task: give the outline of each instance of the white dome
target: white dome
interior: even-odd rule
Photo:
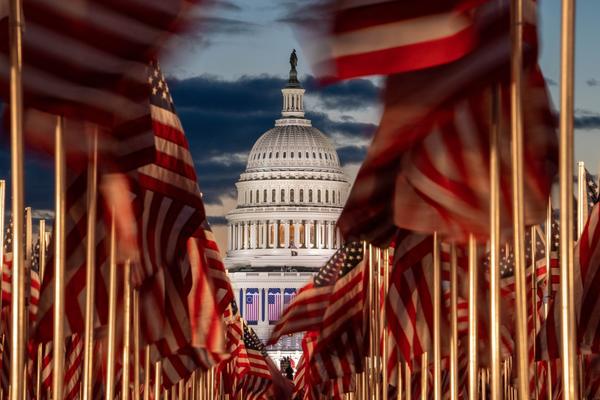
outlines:
[[[251,173],[255,170],[270,169],[281,167],[292,168],[321,167],[339,169],[340,165],[336,151],[330,139],[317,129],[309,125],[285,125],[277,126],[263,134],[257,141],[250,152],[246,171]]]

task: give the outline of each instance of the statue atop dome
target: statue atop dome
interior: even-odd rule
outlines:
[[[297,66],[298,58],[296,54],[296,50],[294,48],[290,56],[290,60],[291,70],[295,70]]]
[[[297,77],[297,72],[296,68],[298,63],[298,59],[295,48],[290,55],[289,62],[291,67],[290,70],[288,83],[286,87],[289,88],[299,88],[301,87]]]

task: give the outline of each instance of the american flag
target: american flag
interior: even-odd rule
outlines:
[[[583,354],[600,352],[600,330],[597,320],[600,310],[600,305],[597,294],[597,281],[600,277],[600,225],[598,221],[600,217],[600,205],[596,204],[592,210],[581,236],[574,249],[574,261],[573,266],[575,303],[578,307],[576,311],[578,318],[578,327],[577,331],[579,350]],[[560,298],[558,295],[550,307],[547,318],[538,335],[537,351],[539,349],[539,357],[544,360],[554,360],[560,357],[560,336],[561,320],[560,316],[561,304]]]
[[[164,2],[156,0],[144,1],[85,0],[74,2],[56,2],[49,0],[27,0],[23,3],[23,13],[26,17],[27,29],[23,36],[23,82],[24,104],[50,113],[100,124],[111,130],[109,137],[121,136],[112,129],[120,122],[127,121],[127,136],[147,115],[147,88],[144,75],[148,60],[160,52],[169,36],[182,31],[189,21],[196,0]],[[0,87],[4,96],[8,99],[10,41],[9,40],[8,18],[3,18],[0,25]],[[69,145],[77,147],[80,155],[86,155],[87,149],[81,134],[89,134],[90,130],[74,129],[70,140],[64,141]],[[118,153],[125,148],[129,151],[135,144],[121,137],[116,139],[121,145],[110,143],[110,147]],[[150,138],[149,146],[153,145],[149,131],[144,129],[137,142]],[[51,141],[53,136],[42,137],[43,141]],[[7,13],[7,6],[1,10]]]
[[[455,0],[440,2],[414,2],[384,1],[376,2],[365,0],[348,2],[327,2],[331,9],[325,21],[319,18],[316,22],[319,26],[308,25],[312,29],[317,29],[324,25],[329,24],[328,34],[313,41],[315,46],[317,68],[327,77],[342,79],[367,75],[395,73],[425,68],[454,61],[471,51],[477,45],[477,34],[472,9],[477,2],[466,0]]]
[[[282,308],[281,299],[281,289],[277,288],[268,288],[268,317],[269,323],[275,323],[279,320],[281,313]]]
[[[244,317],[249,324],[257,324],[259,320],[259,288],[247,288],[246,291],[245,306],[245,310]]]
[[[274,328],[268,343],[275,344],[283,335],[319,329],[323,320],[325,311],[329,304],[329,300],[335,284],[342,274],[348,273],[362,257],[362,248],[360,244],[353,243],[338,250],[318,272],[313,278],[312,282],[301,288],[287,308],[283,312],[281,318]],[[357,246],[361,248],[360,252],[353,256],[352,262],[345,269],[347,254],[350,250],[354,251]]]
[[[585,170],[586,198],[587,209],[589,213],[594,206],[594,205],[600,201],[600,193],[599,188],[597,182],[597,178],[590,173],[586,168]]]
[[[83,347],[84,343],[82,334],[75,334],[68,338],[65,345],[66,361],[65,363],[64,382],[65,399],[70,400],[75,400],[79,398],[82,380],[83,360]]]
[[[292,301],[296,295],[298,291],[294,288],[286,288],[285,290],[284,288],[283,299],[283,303],[284,307],[288,306]]]
[[[266,360],[267,356],[265,347],[259,339],[254,331],[248,325],[244,324],[244,333],[243,335],[244,349],[238,356],[246,361],[248,366],[241,378],[241,380],[238,384],[237,390],[242,392],[247,399],[260,399],[269,389],[271,384],[272,378],[271,372]]]

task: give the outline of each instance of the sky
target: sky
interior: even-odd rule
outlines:
[[[377,123],[381,110],[379,97],[382,79],[378,78],[358,79],[327,87],[318,86],[303,51],[303,46],[290,22],[302,20],[306,5],[317,0],[222,0],[214,7],[203,12],[200,19],[202,29],[178,43],[175,50],[161,60],[176,107],[189,141],[210,220],[222,247],[226,247],[223,238],[225,213],[235,206],[235,183],[245,166],[247,154],[258,137],[272,127],[281,110],[281,90],[289,70],[289,53],[296,48],[299,58],[299,78],[307,91],[306,100],[307,117],[312,119],[314,125],[333,139],[344,168],[352,179],[356,173]],[[576,139],[575,160],[584,160],[591,171],[598,172],[600,164],[600,54],[598,50],[600,0],[581,0],[577,2],[576,63]],[[560,22],[560,0],[539,0],[541,47],[540,63],[555,104],[558,104],[560,72],[559,60]],[[53,207],[52,162],[28,153],[26,173],[26,202],[45,217]],[[4,144],[0,153],[0,179],[7,179],[9,174],[8,147]]]

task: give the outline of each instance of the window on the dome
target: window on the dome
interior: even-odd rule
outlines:
[[[306,158],[309,158],[309,152],[306,152],[305,154]]]
[[[329,192],[327,189],[325,192],[325,203],[329,203]]]
[[[253,203],[253,193],[254,192],[250,191],[250,203]]]
[[[303,193],[304,193],[302,188],[301,190],[300,188],[299,197],[299,201],[301,204],[304,200]]]
[[[290,192],[290,202],[292,202],[293,204],[294,200],[294,189],[291,189]]]
[[[322,153],[319,153],[319,158],[322,159]]]
[[[279,152],[276,152],[276,156],[274,157],[278,158],[279,156]]]
[[[274,189],[272,189],[272,200],[270,201],[275,202],[276,200],[276,190]]]
[[[286,158],[286,152],[283,152],[283,158]]]
[[[313,201],[313,193],[312,189],[309,189],[309,200],[308,200],[311,204]]]
[[[267,201],[267,190],[265,189],[263,193],[263,202],[266,203]]]
[[[298,157],[301,158],[301,152],[298,152]]]
[[[318,190],[317,197],[317,202],[320,203],[321,203],[321,190]]]
[[[311,153],[313,154],[313,158],[316,158],[316,153],[315,152]]]
[[[335,204],[336,202],[336,198],[335,191],[332,191],[332,203]]]
[[[273,158],[272,157],[272,152],[269,152],[269,159]]]
[[[289,153],[291,154],[291,158],[294,158],[294,153],[293,152]]]
[[[284,189],[281,189],[281,197],[280,201],[283,202],[285,202],[285,193]]]
[[[259,195],[259,191],[257,188],[256,192],[256,196],[255,199],[256,197],[256,202],[259,203],[260,201]]]

